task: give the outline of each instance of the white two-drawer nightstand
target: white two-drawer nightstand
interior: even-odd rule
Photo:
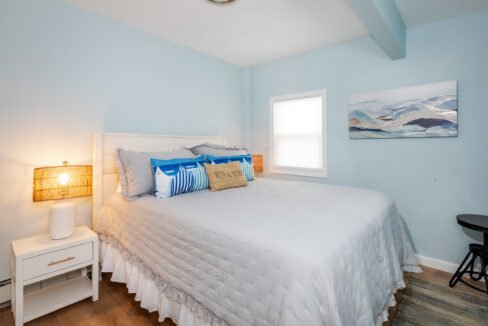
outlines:
[[[91,296],[93,301],[98,301],[98,273],[99,269],[98,262],[98,237],[93,231],[86,227],[77,227],[71,237],[59,240],[52,240],[48,234],[25,239],[17,240],[12,242],[12,309],[15,319],[15,326],[19,325]],[[71,279],[31,292],[24,294],[24,286],[45,280],[81,268],[81,276]],[[92,265],[92,281],[86,276],[86,267]]]

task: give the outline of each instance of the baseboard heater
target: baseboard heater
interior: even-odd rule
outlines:
[[[25,294],[33,290],[37,289],[57,283],[66,279],[77,277],[80,275],[80,270],[75,270],[75,271],[65,274],[60,275],[45,281],[31,284],[24,288]],[[10,305],[11,297],[11,278],[6,280],[0,281],[0,308]],[[91,270],[87,271],[87,276],[91,278]]]
[[[11,285],[11,279],[7,279],[7,280],[0,281],[0,307],[2,307],[10,304],[11,294],[11,289],[10,291]]]

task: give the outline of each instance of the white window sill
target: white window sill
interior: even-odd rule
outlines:
[[[269,173],[276,174],[281,174],[298,176],[311,177],[322,178],[326,179],[327,177],[327,171],[324,169],[309,169],[289,168],[271,168]]]

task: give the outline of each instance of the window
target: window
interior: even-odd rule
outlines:
[[[287,174],[327,178],[326,167],[326,141],[325,137],[326,115],[326,90],[315,91],[271,98],[271,169],[271,173]]]

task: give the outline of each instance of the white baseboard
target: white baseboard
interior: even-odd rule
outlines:
[[[450,273],[454,273],[457,269],[459,265],[458,263],[454,263],[434,258],[421,255],[416,255],[418,260],[418,263],[424,266],[443,271]]]
[[[1,287],[0,288],[0,305],[9,301],[10,301],[11,295],[11,285],[9,284]]]
[[[451,274],[455,273],[458,267],[459,267],[459,263],[454,263],[441,260],[417,254],[418,263],[421,265],[446,272],[450,273]],[[483,278],[479,281],[481,282],[485,282]],[[475,267],[475,270],[479,271],[479,269]]]

